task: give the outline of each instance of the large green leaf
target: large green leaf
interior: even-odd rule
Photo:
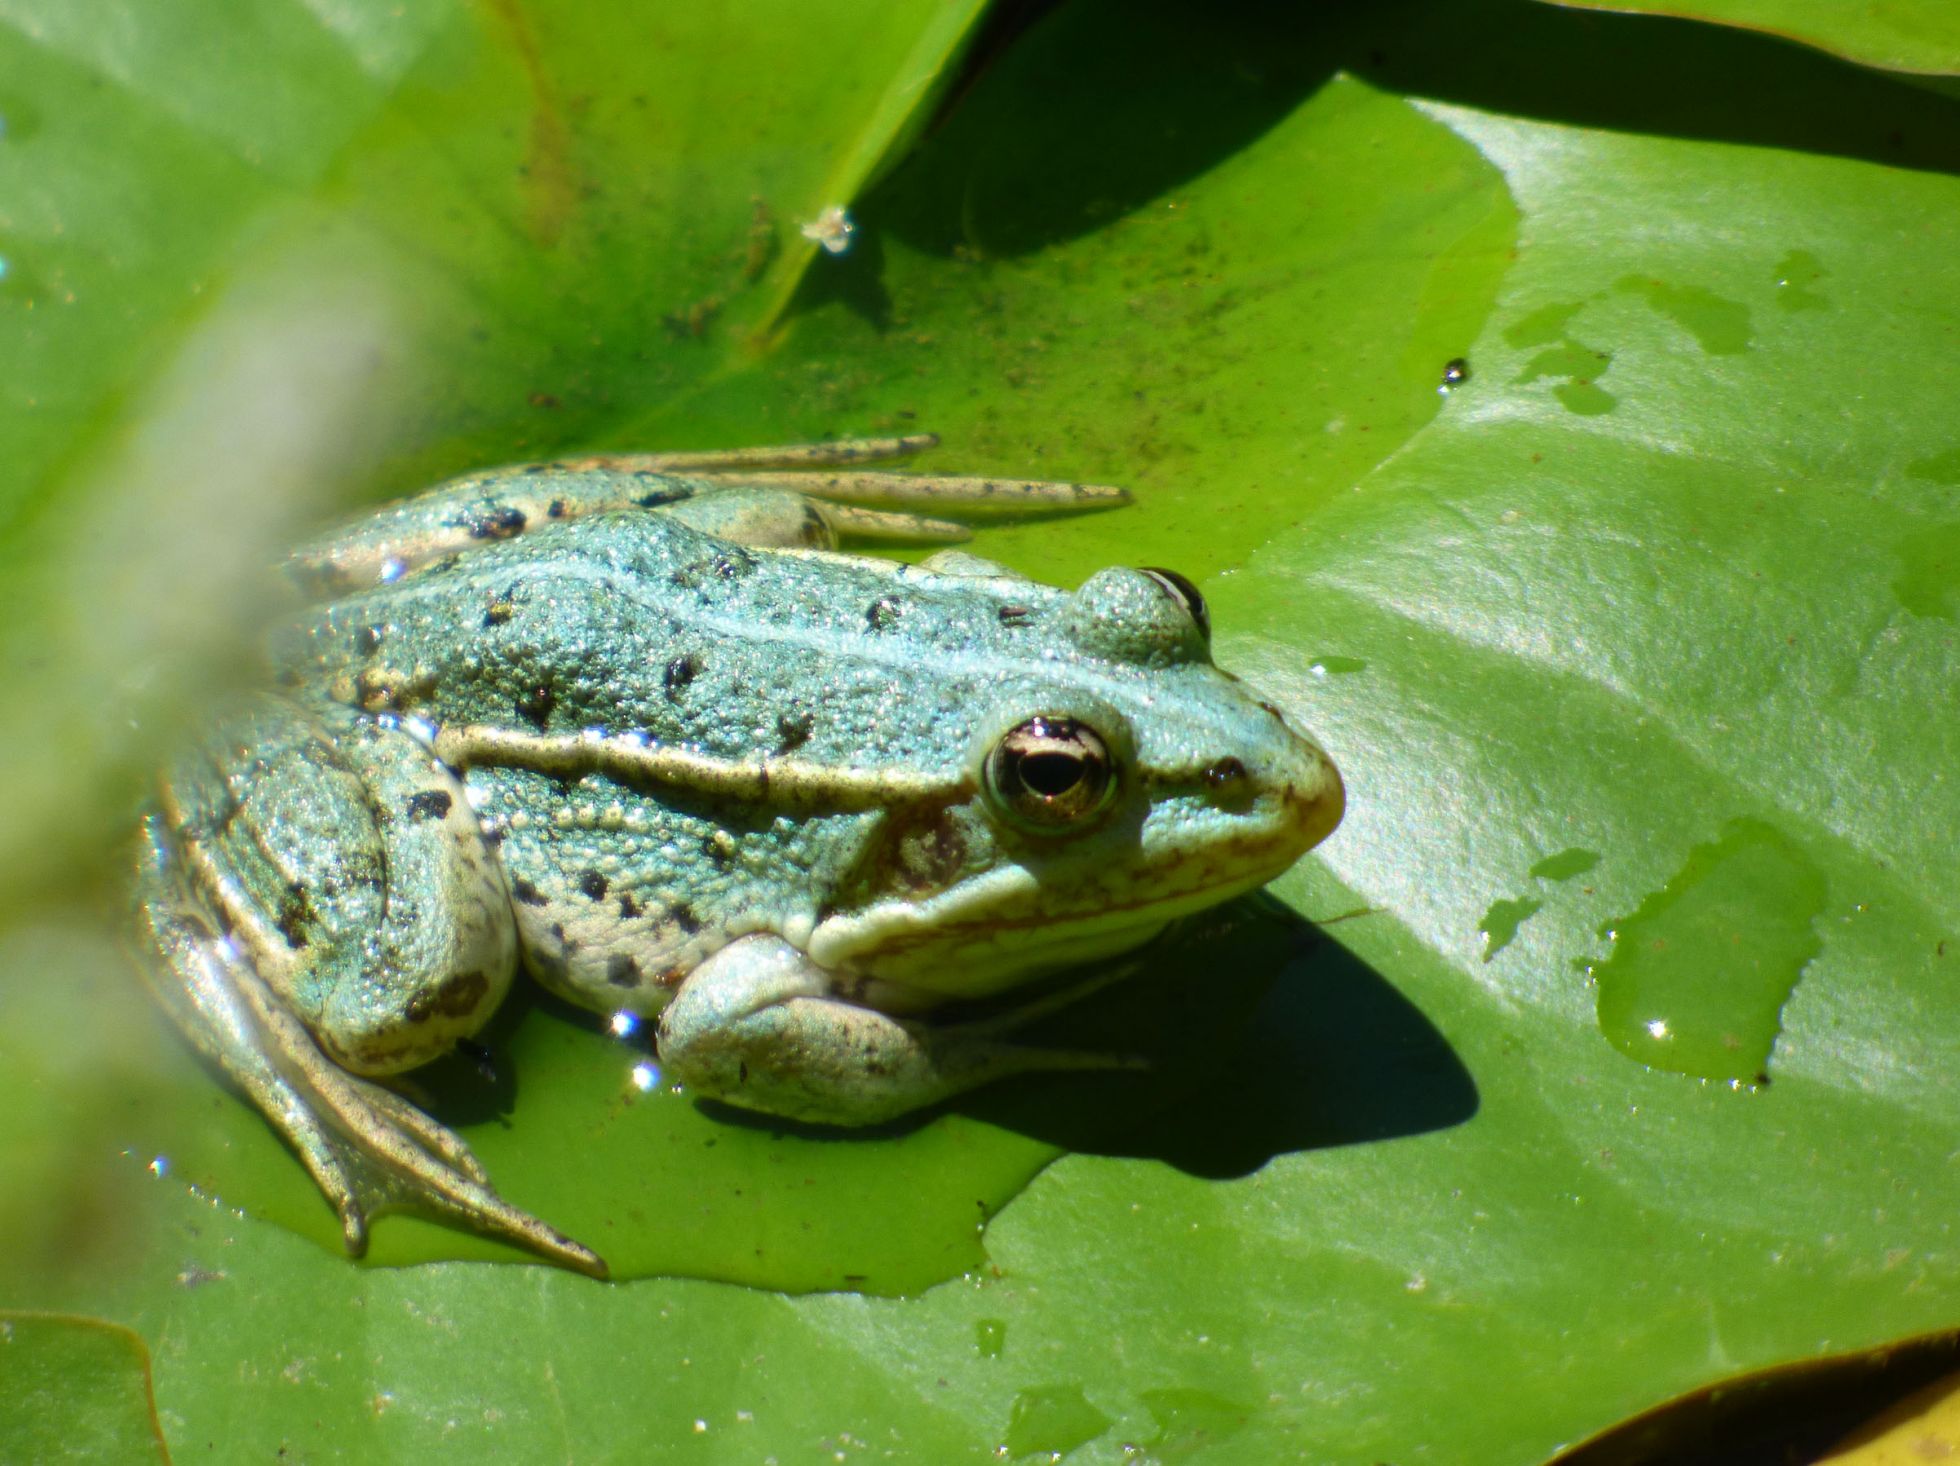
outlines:
[[[1640,13],[1732,25],[1804,42],[1863,64],[1922,74],[1951,75],[1960,71],[1960,41],[1956,41],[1951,7],[1942,0],[1887,0],[1877,4],[1821,6],[1806,0],[1551,0],[1555,3],[1580,8]]]
[[[128,1330],[94,1319],[48,1314],[0,1313],[0,1436],[8,1460],[24,1464],[63,1461],[167,1461],[151,1398],[148,1354],[142,1340]]]
[[[55,712],[10,725],[36,771],[130,744],[77,711],[184,628],[144,628],[131,587],[179,586],[184,549],[240,563],[307,502],[562,443],[720,444],[919,424],[946,433],[958,465],[1122,479],[1139,501],[1120,515],[987,531],[984,550],[1058,580],[1112,561],[1173,564],[1206,579],[1224,661],[1320,734],[1349,779],[1346,826],[1276,894],[1068,1020],[1165,1056],[1159,1077],[1016,1086],[897,1136],[845,1141],[738,1127],[627,1083],[634,1056],[553,1010],[511,1015],[495,1083],[454,1073],[436,1091],[511,1195],[659,1276],[609,1286],[525,1265],[352,1266],[293,1162],[162,1035],[99,940],[60,913],[19,914],[0,943],[1,1299],[117,1318],[151,1341],[164,1426],[177,1453],[672,1458],[1023,1454],[1527,1462],[1658,1399],[1733,1372],[1952,1324],[1960,1305],[1950,1073],[1960,1052],[1952,963],[1960,464],[1954,449],[1960,112],[1942,98],[1750,35],[1461,0],[1323,13],[1078,0],[1014,40],[897,172],[860,197],[850,254],[747,264],[753,192],[796,221],[870,170],[946,20],[691,30],[664,6],[606,22],[557,6],[417,10],[326,49],[296,10],[235,4],[251,50],[137,28],[106,0],[92,27],[16,3],[0,83],[34,117],[0,151],[48,222],[5,320],[64,407],[10,412],[17,666],[34,636],[100,619],[124,639],[38,674]],[[105,781],[63,836],[16,817],[8,855],[85,845],[120,795]],[[469,1241],[390,1218],[377,1250],[481,1255]],[[847,1290],[788,1297],[724,1280]]]

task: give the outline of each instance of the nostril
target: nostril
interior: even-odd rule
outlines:
[[[1226,756],[1213,762],[1204,770],[1203,779],[1215,805],[1228,808],[1242,807],[1251,801],[1254,793],[1250,776],[1242,761],[1232,756]]]

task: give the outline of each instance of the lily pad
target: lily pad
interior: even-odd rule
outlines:
[[[6,1440],[9,1458],[23,1462],[70,1460],[169,1461],[151,1402],[148,1353],[141,1339],[129,1330],[94,1319],[60,1315],[0,1312],[0,1435]]]
[[[42,180],[49,220],[22,280],[89,265],[116,310],[70,329],[8,317],[66,386],[53,428],[20,407],[7,564],[21,567],[9,662],[40,679],[50,708],[15,743],[52,789],[91,789],[70,821],[24,804],[6,849],[16,891],[52,883],[103,841],[171,697],[138,684],[144,736],[87,706],[183,626],[49,660],[47,636],[165,602],[113,588],[184,584],[181,535],[243,566],[309,504],[384,493],[473,462],[587,445],[693,446],[929,426],[956,467],[1120,480],[1138,497],[1122,514],[985,530],[981,549],[1067,581],[1108,562],[1170,564],[1200,578],[1213,603],[1220,660],[1317,732],[1348,781],[1350,815],[1221,945],[1170,950],[1147,981],[1066,1016],[1088,1034],[1189,1032],[1194,1062],[1130,1089],[1120,1079],[1009,1087],[899,1137],[804,1141],[793,1165],[965,1177],[967,1136],[995,1157],[1066,1152],[997,1212],[963,1274],[905,1299],[831,1288],[797,1296],[710,1276],[604,1284],[517,1262],[447,1261],[381,1268],[346,1262],[297,1168],[142,1008],[112,952],[49,902],[15,908],[0,952],[0,1299],[127,1323],[153,1350],[163,1428],[176,1451],[642,1458],[883,1453],[960,1460],[1000,1449],[1166,1458],[1527,1461],[1721,1377],[1951,1326],[1960,1303],[1952,1152],[1959,912],[1948,873],[1958,753],[1950,694],[1960,666],[1945,547],[1960,524],[1953,467],[1960,270],[1941,223],[1960,210],[1960,110],[1924,89],[1739,31],[1564,13],[1524,1],[1220,13],[1081,0],[978,52],[987,62],[883,182],[826,193],[881,111],[931,19],[809,19],[754,70],[702,61],[745,33],[539,6],[339,8],[362,85],[339,92],[293,11],[228,7],[268,37],[266,75],[167,87],[128,59],[198,55],[199,33],[118,52],[92,30],[0,31],[0,91],[35,84],[37,124],[0,146],[0,163]],[[515,1096],[491,1081],[459,1118],[527,1204],[559,1196],[607,1229],[633,1225],[579,1170],[630,1163],[662,1131],[595,1112],[618,1101],[623,1057],[609,1039],[543,1007],[510,1016]],[[1697,1024],[1702,1057],[1670,1067],[1599,1019],[1632,941],[1670,981],[1628,1021]],[[752,193],[771,198],[782,251],[801,249],[788,224],[849,204],[858,228],[848,253],[770,259],[746,284]],[[183,184],[93,192],[56,163],[176,148]],[[1732,1010],[1704,999],[1747,992],[1767,1049],[1760,1081],[1716,1068]],[[208,457],[250,403],[277,453],[232,434],[240,459]],[[155,1158],[201,1134],[195,1190]],[[138,241],[82,226],[90,198]],[[164,690],[201,686],[177,652]]]
[[[1637,13],[1736,26],[1802,42],[1866,65],[1908,72],[1951,76],[1960,70],[1960,44],[1956,43],[1951,12],[1940,0],[1888,0],[1887,4],[1856,7],[1819,7],[1802,0],[1610,0],[1550,0],[1555,4],[1625,13]]]

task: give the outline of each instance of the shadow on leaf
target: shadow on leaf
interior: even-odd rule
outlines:
[[[1140,1054],[1152,1065],[1146,1074],[1047,1077],[997,1085],[957,1104],[962,1111],[1073,1151],[1157,1159],[1193,1175],[1222,1179],[1252,1174],[1278,1155],[1421,1133],[1460,1124],[1477,1111],[1476,1086],[1440,1033],[1387,981],[1314,926],[1268,896],[1236,902],[1175,934],[1153,952],[1144,972],[1027,1033],[1029,1042]]]

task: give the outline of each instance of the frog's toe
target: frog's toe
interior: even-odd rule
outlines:
[[[490,1186],[487,1171],[460,1137],[398,1094],[381,1086],[369,1084],[366,1098],[381,1123],[399,1132],[436,1161],[481,1186]]]
[[[608,1276],[607,1264],[597,1254],[536,1217],[507,1203],[489,1183],[487,1172],[460,1137],[390,1090],[341,1071],[321,1058],[321,1068],[311,1076],[314,1104],[292,1138],[319,1185],[339,1213],[349,1252],[358,1257],[365,1252],[369,1219],[386,1211],[407,1210],[440,1217],[525,1248],[559,1264],[600,1279]]]

